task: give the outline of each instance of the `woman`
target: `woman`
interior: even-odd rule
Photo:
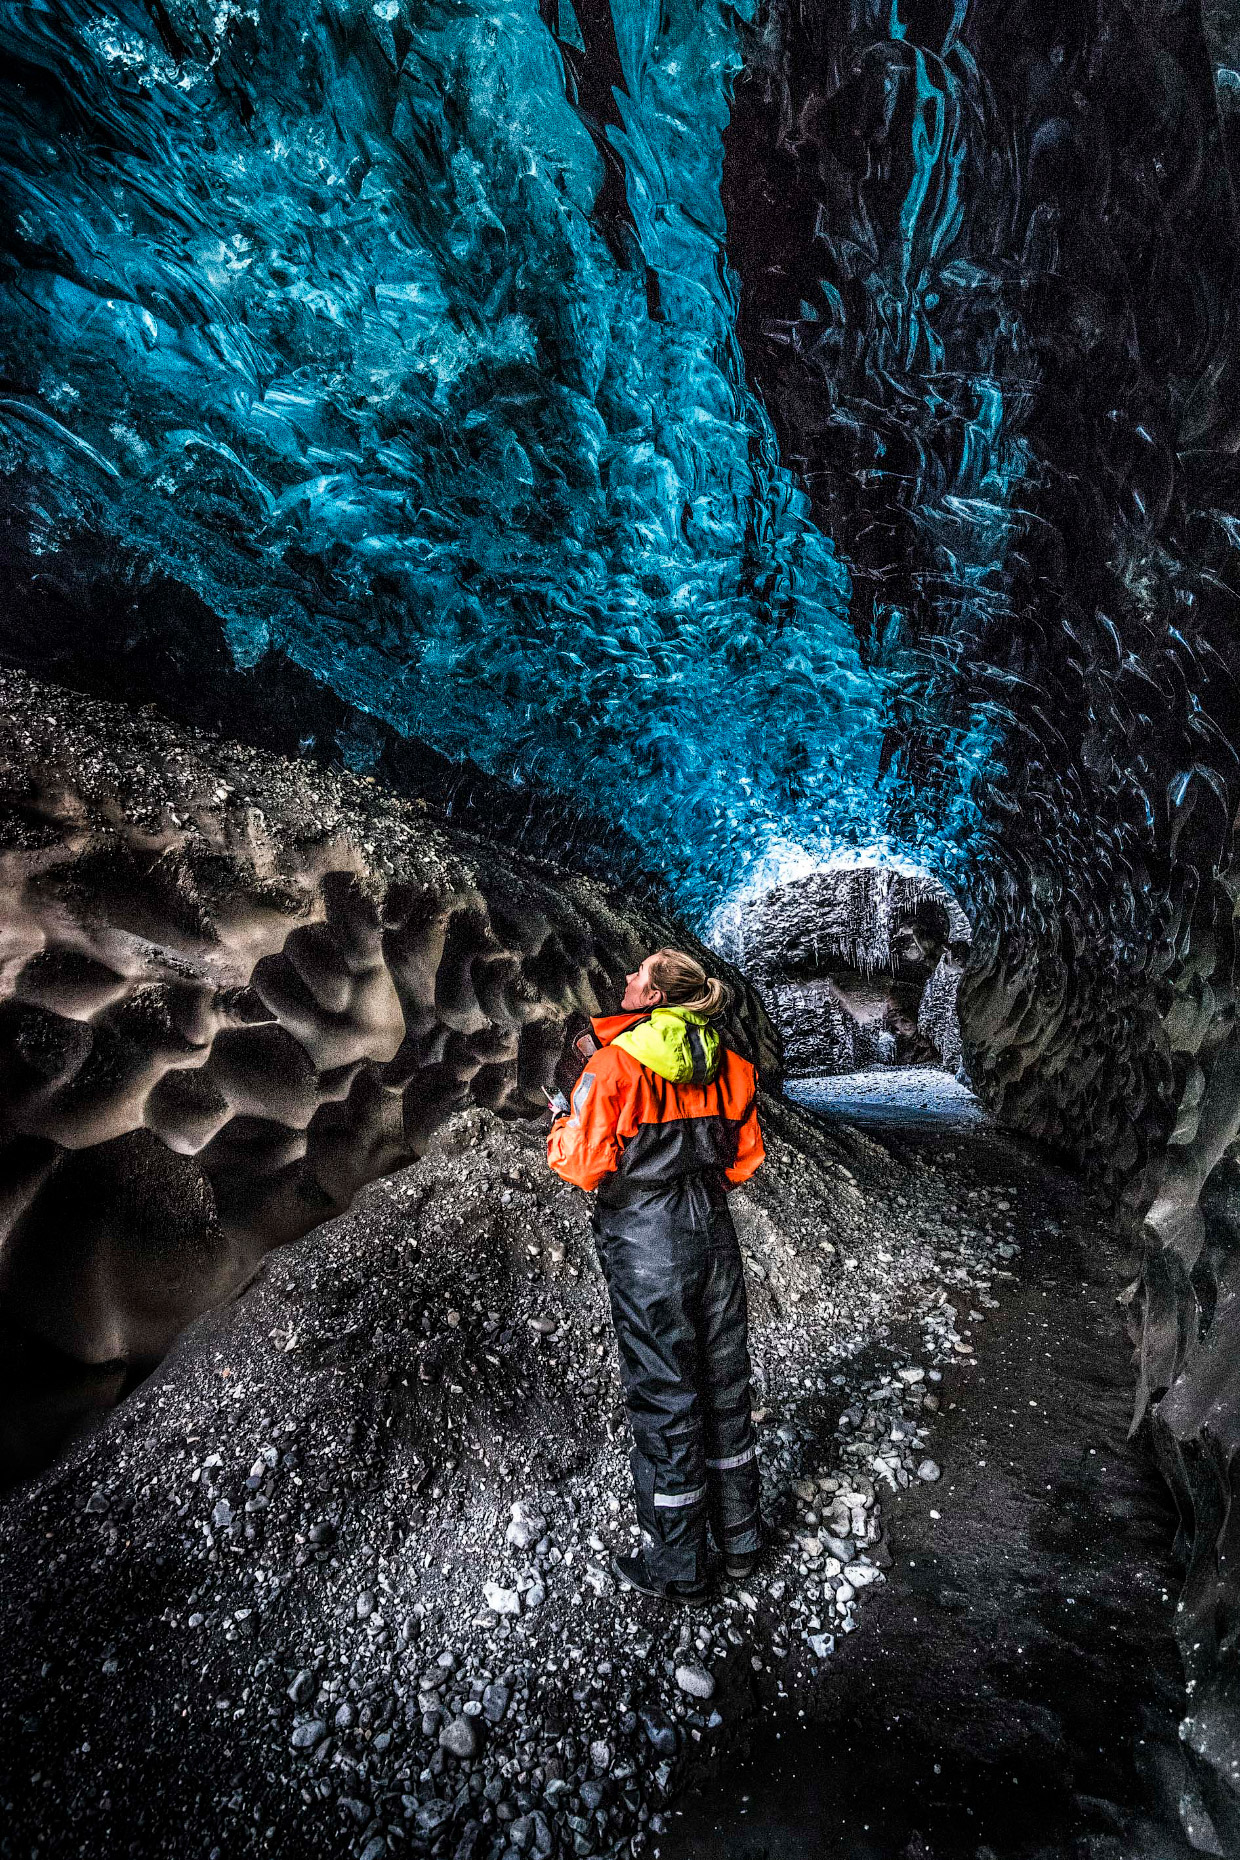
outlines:
[[[635,1555],[612,1557],[612,1569],[628,1585],[664,1599],[693,1600],[707,1593],[706,1539],[709,1518],[729,1576],[748,1576],[760,1548],[757,1453],[752,1424],[745,1288],[738,1242],[725,1200],[730,1188],[750,1178],[764,1159],[753,1066],[724,1044],[713,1023],[727,1008],[732,992],[686,953],[663,947],[628,975],[620,1013],[592,1021],[597,1046],[576,1083],[566,1112],[554,1120],[548,1142],[549,1165],[562,1178],[596,1194],[593,1227],[609,1291],[634,1442],[631,1460],[642,1546]]]

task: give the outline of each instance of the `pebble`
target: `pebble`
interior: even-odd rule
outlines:
[[[417,1810],[415,1820],[419,1832],[425,1836],[431,1836],[438,1832],[451,1817],[453,1808],[450,1803],[432,1799],[422,1804]]]
[[[471,1720],[463,1716],[457,1716],[441,1729],[438,1740],[439,1746],[453,1756],[462,1760],[471,1758],[476,1755],[478,1747],[477,1735]]]
[[[512,1822],[509,1831],[513,1843],[519,1854],[528,1854],[536,1860],[545,1860],[554,1853],[555,1842],[549,1825],[540,1810],[533,1810]]]
[[[675,1757],[677,1747],[675,1730],[669,1725],[661,1725],[643,1715],[643,1723],[648,1737],[656,1753],[662,1757]]]
[[[300,1706],[309,1702],[316,1689],[315,1677],[310,1669],[301,1669],[287,1689],[287,1695],[294,1705]]]
[[[505,1532],[506,1542],[523,1552],[538,1542],[546,1528],[546,1518],[527,1512],[521,1504],[513,1504],[510,1521]]]
[[[486,1606],[499,1616],[519,1616],[521,1606],[519,1592],[507,1589],[495,1581],[486,1581],[483,1586],[483,1595]]]
[[[714,1677],[703,1667],[695,1664],[677,1665],[674,1676],[677,1686],[685,1693],[695,1698],[705,1700],[713,1696],[716,1683]]]
[[[292,1735],[291,1744],[294,1750],[303,1750],[314,1748],[327,1734],[327,1725],[323,1720],[314,1719],[296,1727]]]
[[[924,1482],[931,1483],[938,1481],[941,1476],[941,1467],[932,1459],[927,1458],[920,1463],[917,1468],[917,1477]]]

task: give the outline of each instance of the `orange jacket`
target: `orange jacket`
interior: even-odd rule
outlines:
[[[594,1190],[613,1171],[651,1185],[716,1168],[735,1186],[751,1177],[765,1158],[756,1109],[757,1080],[753,1064],[719,1042],[716,1072],[704,1083],[674,1081],[660,1075],[611,1042],[649,1017],[644,1011],[597,1018],[591,1024],[601,1047],[587,1062],[572,1092],[570,1112],[554,1121],[548,1140],[548,1162],[560,1177],[586,1190]]]

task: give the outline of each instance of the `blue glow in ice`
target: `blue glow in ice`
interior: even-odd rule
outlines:
[[[717,4],[618,0],[613,12],[620,75],[603,153],[568,98],[560,52],[532,0],[328,0],[256,5],[179,0],[163,12],[69,0],[60,9],[6,8],[0,34],[11,78],[2,166],[15,255],[0,305],[13,389],[0,411],[4,469],[32,491],[23,518],[50,559],[74,529],[186,583],[221,617],[240,665],[277,645],[358,708],[504,777],[569,791],[641,838],[690,910],[740,882],[777,841],[827,854],[885,833],[890,784],[877,773],[893,689],[916,681],[894,623],[885,649],[861,655],[849,620],[849,575],[786,467],[739,358],[719,184],[738,16]],[[959,176],[950,103],[919,52],[918,182],[905,210],[902,276],[891,280],[903,348],[934,341],[923,300],[952,230]],[[998,391],[982,391],[958,485],[960,527],[999,546],[1003,498],[991,480]],[[608,236],[596,211],[608,148],[621,163],[630,228]],[[942,809],[918,831],[951,837],[960,822]],[[570,7],[560,5],[563,43],[581,41]]]

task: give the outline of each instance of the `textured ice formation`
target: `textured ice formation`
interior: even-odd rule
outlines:
[[[588,797],[650,844],[688,905],[739,879],[776,829],[817,850],[872,836],[883,825],[882,738],[896,636],[860,645],[849,620],[849,576],[786,464],[741,362],[720,184],[739,19],[716,4],[625,4],[576,18],[567,0],[541,17],[531,0],[232,5],[7,8],[0,29],[5,65],[3,180],[10,254],[0,307],[10,371],[0,422],[14,545],[38,576],[175,577],[221,618],[240,664],[278,647],[359,709],[494,773]]]

